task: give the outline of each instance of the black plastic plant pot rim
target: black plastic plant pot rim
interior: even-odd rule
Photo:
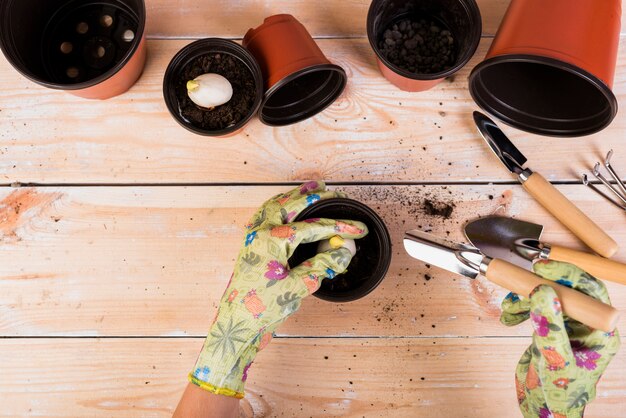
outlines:
[[[292,73],[277,82],[265,92],[265,96],[260,106],[259,117],[264,124],[271,126],[283,126],[299,122],[309,118],[321,112],[331,105],[342,93],[347,83],[347,76],[343,68],[334,64],[318,64]],[[313,91],[302,97],[297,97],[280,106],[273,106],[271,101],[276,99],[277,93],[285,94],[285,89],[293,82],[314,74],[324,72],[328,74],[326,79]],[[280,116],[271,114],[276,111]]]
[[[163,95],[168,110],[174,119],[183,127],[189,131],[199,135],[208,136],[223,136],[233,133],[245,126],[258,111],[263,95],[263,80],[261,70],[256,60],[249,51],[234,41],[220,38],[207,38],[195,41],[181,49],[171,60],[165,72],[163,80]],[[209,130],[200,128],[185,120],[180,114],[178,100],[176,96],[176,78],[178,74],[189,62],[198,57],[216,52],[230,54],[243,62],[251,73],[255,81],[256,93],[254,102],[247,115],[234,125],[220,130]]]
[[[325,282],[339,278],[343,275],[339,275],[332,279],[324,279],[320,288],[313,295],[323,300],[340,303],[353,301],[363,298],[377,288],[384,279],[390,266],[392,255],[391,241],[389,233],[383,221],[376,212],[363,203],[347,198],[333,198],[318,201],[301,212],[295,219],[296,221],[329,216],[324,216],[324,211],[339,207],[348,208],[359,214],[356,219],[354,219],[355,213],[347,213],[343,216],[332,216],[332,219],[340,219],[357,220],[367,224],[369,231],[368,237],[372,233],[372,239],[376,239],[377,244],[376,261],[375,269],[370,276],[361,282],[359,287],[340,292],[331,292],[326,289]],[[303,262],[311,256],[315,255],[317,243],[299,245],[293,254],[289,264],[293,268],[291,261]],[[357,254],[348,267],[347,272],[355,267],[353,263],[357,258],[360,252],[365,249],[357,249]],[[300,247],[304,245],[310,247],[305,251]],[[358,248],[360,240],[356,240]]]
[[[140,9],[138,16],[129,6],[128,12],[131,12],[137,19],[138,25],[130,48],[124,57],[107,72],[91,79],[77,83],[70,83],[66,84],[50,82],[34,75],[25,69],[23,64],[17,55],[12,51],[15,47],[12,41],[5,39],[7,34],[4,29],[0,29],[0,48],[7,59],[18,72],[28,79],[38,84],[48,88],[67,91],[80,90],[95,86],[107,80],[116,74],[127,64],[137,51],[142,41],[144,41],[144,35],[146,19],[146,13],[145,0],[135,0],[139,3]],[[21,0],[6,0],[4,7],[0,12],[5,12],[12,2]],[[107,0],[100,0],[96,1],[90,1],[80,5],[87,5],[91,3],[98,3],[107,4]],[[8,26],[3,21],[0,28]],[[2,19],[3,20],[7,18],[6,14]]]
[[[618,102],[610,87],[594,75],[579,67],[557,59],[542,56],[519,54],[512,54],[493,57],[482,62],[475,67],[469,77],[469,90],[474,101],[483,109],[496,117],[506,124],[527,132],[546,136],[559,137],[579,137],[596,133],[607,127],[614,119],[618,111]],[[485,70],[492,69],[502,64],[512,64],[514,63],[525,63],[536,64],[558,69],[573,75],[594,89],[597,98],[602,97],[605,105],[604,109],[587,117],[571,118],[552,118],[530,113],[514,107],[495,95],[485,84],[483,78]],[[581,106],[585,105],[586,99],[583,97],[576,100]]]
[[[468,63],[475,53],[480,43],[482,35],[482,19],[479,7],[474,0],[459,1],[465,8],[468,15],[474,20],[473,25],[473,30],[470,35],[473,40],[470,47],[463,51],[456,64],[448,69],[437,73],[423,74],[415,73],[404,70],[396,66],[387,59],[380,51],[377,42],[380,34],[374,32],[374,7],[377,2],[374,0],[370,6],[367,17],[367,34],[370,45],[379,60],[388,68],[397,74],[408,79],[423,81],[432,81],[442,79],[451,76],[460,70]],[[449,26],[445,21],[444,23]]]

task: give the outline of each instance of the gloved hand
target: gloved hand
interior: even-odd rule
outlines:
[[[620,347],[618,330],[608,333],[592,329],[578,322],[563,316],[559,299],[551,287],[543,285],[536,288],[528,299],[520,299],[516,294],[509,294],[502,303],[501,322],[508,326],[517,325],[530,317],[534,330],[532,343],[522,356],[516,370],[516,387],[520,408],[525,418],[578,418],[583,416],[586,405],[596,397],[596,385],[602,374]],[[571,264],[555,262],[539,262],[534,265],[534,272],[542,277],[576,289],[605,303],[610,303],[607,291],[603,283]]]
[[[331,278],[345,271],[353,256],[347,248],[340,248],[321,253],[297,266],[290,269],[286,262],[299,244],[328,239],[336,235],[346,238],[355,239],[364,237],[368,231],[363,223],[345,220],[313,219],[300,222],[290,222],[304,209],[318,200],[345,196],[337,192],[326,191],[324,183],[312,181],[285,194],[280,194],[269,200],[260,208],[246,227],[247,231],[243,245],[236,262],[233,275],[221,300],[216,318],[211,327],[194,369],[189,376],[191,382],[215,394],[242,397],[248,370],[257,353],[269,343],[276,328],[300,307],[301,299],[316,291],[324,278]]]

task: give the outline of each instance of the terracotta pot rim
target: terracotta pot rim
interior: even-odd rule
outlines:
[[[272,126],[283,126],[301,121],[320,113],[334,103],[337,98],[341,95],[347,84],[347,75],[342,67],[338,65],[330,63],[320,64],[307,67],[290,73],[278,81],[266,91],[260,106],[258,114],[260,120],[265,124]],[[302,76],[321,71],[328,71],[336,73],[341,79],[340,84],[317,106],[313,108],[309,107],[297,114],[291,115],[288,119],[272,122],[277,118],[269,118],[264,115],[263,112],[268,102],[276,92],[289,83]],[[322,85],[308,96],[301,99],[301,101],[306,100],[326,86]],[[302,117],[306,114],[310,116]]]
[[[557,137],[575,137],[589,135],[600,131],[607,127],[614,119],[618,111],[618,102],[616,96],[608,85],[595,75],[580,67],[567,62],[546,56],[526,54],[506,54],[492,57],[481,62],[471,72],[469,78],[470,93],[474,101],[483,109],[495,116],[506,124],[534,134]],[[577,76],[596,88],[605,98],[610,109],[605,119],[601,122],[589,127],[572,130],[541,128],[534,124],[522,123],[512,117],[506,115],[486,102],[484,97],[476,91],[480,72],[486,68],[505,63],[514,63],[514,62],[539,64],[557,68]],[[510,109],[512,108],[495,97],[492,97],[502,106]],[[536,119],[550,120],[537,115],[532,115]],[[593,115],[584,119],[592,119]]]
[[[465,7],[467,12],[476,22],[471,34],[473,41],[470,47],[466,49],[456,64],[448,69],[437,73],[423,74],[413,73],[402,69],[396,66],[386,59],[380,52],[377,43],[378,34],[373,33],[374,27],[374,17],[370,15],[374,14],[375,4],[384,0],[374,0],[369,7],[367,18],[367,34],[370,45],[379,60],[388,68],[397,74],[408,79],[419,81],[430,81],[444,79],[454,74],[464,67],[471,59],[477,50],[481,40],[482,34],[482,19],[479,8],[474,0],[459,0]]]
[[[244,127],[257,112],[260,106],[263,94],[263,81],[260,68],[256,60],[248,50],[236,42],[228,39],[218,38],[203,38],[195,41],[185,46],[175,54],[168,65],[164,74],[162,87],[165,104],[173,118],[180,125],[189,131],[199,135],[213,137],[230,137],[241,131]],[[232,55],[243,62],[251,73],[255,81],[256,93],[255,100],[247,115],[234,125],[220,130],[208,130],[197,127],[184,120],[178,112],[178,101],[175,95],[174,87],[170,88],[174,74],[191,60],[199,56],[209,54],[213,52],[219,52]],[[224,46],[231,47],[232,51],[225,50]],[[241,56],[236,55],[234,51],[238,52]],[[242,57],[247,57],[247,62]]]
[[[67,91],[82,90],[95,86],[102,83],[116,75],[131,59],[137,51],[141,43],[145,42],[146,11],[145,0],[136,0],[140,3],[141,9],[138,18],[138,26],[131,47],[127,53],[115,66],[105,73],[92,79],[78,83],[67,84],[55,83],[44,80],[31,74],[15,64],[16,60],[12,59],[6,51],[6,43],[5,36],[0,36],[0,47],[5,57],[20,74],[26,78],[40,85],[52,89]],[[4,4],[7,8],[11,5],[13,1],[20,1],[18,0],[7,0]],[[102,3],[106,3],[106,1],[98,1]]]

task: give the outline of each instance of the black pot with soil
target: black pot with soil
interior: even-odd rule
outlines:
[[[383,280],[388,270],[391,260],[391,240],[387,229],[381,218],[369,207],[357,201],[345,198],[336,198],[319,201],[302,211],[295,220],[298,221],[315,218],[323,218],[351,220],[363,222],[369,229],[368,235],[361,239],[355,240],[356,248],[356,253],[345,272],[331,279],[324,279],[319,290],[313,294],[320,299],[335,302],[347,302],[356,300],[365,296],[375,289]],[[295,266],[317,254],[318,242],[298,245],[289,262],[289,266]]]
[[[253,115],[257,113],[263,97],[263,78],[257,62],[247,50],[233,41],[216,38],[209,38],[196,41],[188,45],[176,54],[168,66],[164,76],[163,87],[164,98],[169,111],[179,124],[194,133],[209,136],[225,136],[232,135],[240,131]],[[227,79],[232,87],[232,96],[226,103],[210,108],[197,105],[189,96],[187,83],[204,74],[217,74]]]

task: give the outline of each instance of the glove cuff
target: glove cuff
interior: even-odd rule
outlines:
[[[201,380],[195,377],[193,373],[189,373],[188,378],[189,381],[202,389],[214,394],[219,395],[232,397],[240,399],[244,397],[244,392],[238,392],[234,390],[226,388],[221,388],[214,385]]]
[[[249,323],[234,310],[219,316],[217,321],[212,326],[201,350],[193,370],[189,374],[189,381],[203,389],[215,394],[239,398],[244,397],[244,389],[248,370],[258,351],[259,332],[249,328]]]

